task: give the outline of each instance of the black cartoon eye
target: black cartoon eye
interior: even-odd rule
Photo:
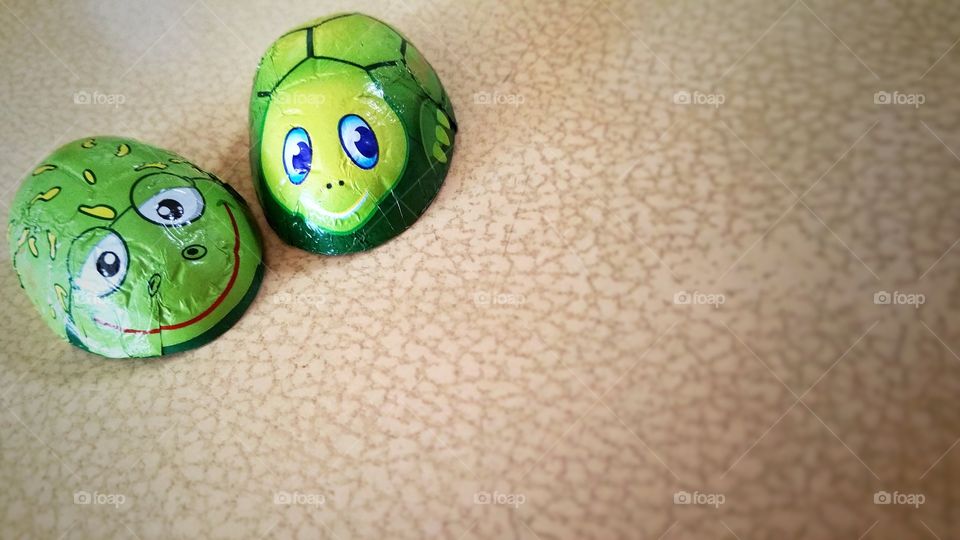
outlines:
[[[283,160],[285,171],[292,184],[299,185],[304,181],[311,170],[312,160],[312,147],[309,135],[305,129],[300,127],[294,127],[288,133],[285,138],[283,150]]]
[[[376,165],[379,155],[379,149],[376,136],[367,122],[359,116],[352,114],[343,117],[339,123],[339,135],[342,148],[349,158],[359,167],[363,169],[371,169]]]
[[[206,255],[207,251],[205,247],[201,245],[197,244],[193,244],[188,246],[181,251],[183,257],[189,260],[198,260],[202,258]]]
[[[120,258],[114,251],[107,251],[102,253],[101,253],[96,262],[96,267],[99,274],[105,278],[113,278],[120,270]]]
[[[197,189],[190,187],[176,187],[163,190],[149,198],[137,208],[137,212],[146,219],[158,225],[165,225],[176,226],[188,224],[197,218],[202,214],[205,202]]]
[[[173,221],[181,219],[184,213],[183,205],[175,199],[162,199],[157,205],[156,212],[161,218]]]
[[[82,266],[76,284],[80,289],[97,296],[105,296],[118,288],[126,275],[129,259],[126,247],[122,239],[116,233],[109,233],[93,247]]]

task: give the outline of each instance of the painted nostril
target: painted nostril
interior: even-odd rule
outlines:
[[[148,289],[150,296],[155,296],[158,292],[161,280],[161,275],[154,273],[150,278],[148,282]]]
[[[207,252],[206,248],[203,246],[198,244],[194,244],[188,246],[182,250],[182,256],[189,260],[197,260],[205,256]]]

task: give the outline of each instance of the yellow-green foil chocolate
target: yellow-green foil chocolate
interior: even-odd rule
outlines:
[[[434,70],[414,46],[389,25],[362,14],[342,14],[319,19],[287,33],[275,41],[262,58],[254,80],[250,113],[251,160],[257,191],[269,223],[283,240],[306,250],[326,254],[342,254],[370,249],[401,233],[418,219],[439,191],[450,164],[457,127],[452,105]]]

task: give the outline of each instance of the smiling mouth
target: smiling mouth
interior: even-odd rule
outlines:
[[[350,216],[356,213],[367,200],[369,196],[369,191],[365,191],[361,197],[349,208],[341,212],[335,212],[329,211],[319,206],[309,205],[311,211],[332,219],[342,219]]]
[[[94,321],[102,326],[130,334],[155,334],[160,332],[180,329],[196,323],[202,320],[212,313],[224,301],[236,282],[239,273],[240,253],[240,241],[238,224],[229,205],[223,204],[230,219],[234,235],[234,243],[233,250],[234,262],[231,276],[225,288],[209,307],[189,320],[170,325],[161,325],[156,328],[146,330],[125,328],[94,318]]]

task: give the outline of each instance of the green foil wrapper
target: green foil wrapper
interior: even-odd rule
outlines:
[[[254,80],[250,113],[251,162],[258,195],[269,223],[287,243],[313,252],[334,255],[366,250],[386,242],[413,224],[436,196],[449,168],[457,126],[452,106],[433,68],[410,42],[387,24],[362,14],[341,14],[315,20],[276,39],[261,60]]]
[[[71,142],[47,157],[23,182],[13,200],[8,231],[11,258],[24,291],[56,334],[91,352],[113,358],[158,356],[202,345],[224,332],[238,319],[256,294],[263,273],[261,240],[246,203],[230,186],[173,153],[126,138],[95,137]]]

